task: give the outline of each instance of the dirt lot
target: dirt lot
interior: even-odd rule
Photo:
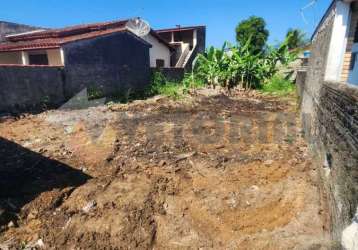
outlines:
[[[50,111],[35,115],[28,115],[16,118],[2,118],[0,125],[0,172],[5,178],[0,179],[0,248],[91,249],[308,249],[326,249],[328,240],[327,228],[329,224],[323,196],[319,190],[317,172],[313,166],[300,133],[295,98],[264,97],[256,93],[236,93],[229,97],[212,90],[202,90],[182,100],[174,101],[159,97],[129,104],[107,106],[71,111]]]

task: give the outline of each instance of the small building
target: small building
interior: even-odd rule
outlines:
[[[184,27],[178,26],[174,28],[156,30],[156,33],[161,37],[167,42],[175,48],[175,52],[171,58],[171,63],[173,67],[184,68],[187,70],[191,70],[193,61],[199,53],[204,53],[206,45],[206,26],[196,26]]]

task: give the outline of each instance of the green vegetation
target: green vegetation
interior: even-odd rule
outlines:
[[[291,93],[294,89],[294,85],[288,80],[278,74],[279,67],[286,66],[297,58],[297,52],[290,50],[291,47],[302,43],[302,34],[296,30],[291,30],[287,35],[286,39],[279,45],[275,47],[266,44],[269,33],[264,19],[253,16],[239,24],[236,29],[236,32],[238,44],[234,46],[226,42],[220,49],[209,47],[204,54],[200,54],[194,61],[193,66],[193,70],[191,74],[186,74],[185,78],[181,83],[169,81],[159,72],[153,73],[152,84],[146,94],[150,96],[159,94],[171,97],[175,99],[179,99],[191,89],[208,85],[212,87],[220,86],[230,91],[233,87],[238,87],[242,89],[259,89],[264,92],[274,94],[283,95]]]
[[[89,100],[92,100],[97,99],[103,97],[104,95],[102,88],[95,85],[92,85],[87,88],[87,93]]]
[[[266,23],[264,19],[260,17],[252,16],[251,17],[239,23],[236,28],[236,40],[240,46],[244,46],[249,40],[251,41],[249,45],[248,50],[253,54],[257,54],[263,51],[269,36],[269,32],[266,28]]]
[[[153,96],[154,95],[162,95],[170,97],[174,99],[179,99],[181,98],[191,89],[199,88],[204,86],[204,85],[200,79],[195,79],[195,78],[194,74],[186,74],[182,82],[180,82],[168,81],[161,72],[155,72],[152,77],[152,83],[150,89],[147,91],[149,95]]]
[[[289,29],[286,36],[288,41],[288,48],[291,49],[296,49],[305,46],[308,42],[308,40],[306,36],[306,33],[299,29],[291,29],[293,28]]]
[[[261,91],[265,93],[269,93],[270,94],[283,96],[286,95],[293,93],[295,90],[295,85],[289,80],[282,76],[277,74],[278,75],[273,76],[267,83],[263,85]]]
[[[216,86],[219,85],[228,89],[238,86],[243,89],[260,88],[274,76],[278,71],[278,65],[284,66],[296,59],[296,53],[291,53],[288,49],[288,37],[283,43],[276,48],[269,46],[268,45],[266,50],[258,54],[255,54],[250,50],[251,42],[250,38],[244,45],[232,46],[226,42],[220,50],[210,46],[206,53],[197,57],[193,73],[197,79],[201,79],[205,83],[212,86]]]

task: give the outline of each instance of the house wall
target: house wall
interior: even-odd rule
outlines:
[[[325,20],[320,26],[312,41],[312,54],[310,59],[306,78],[300,75],[305,73],[300,71],[297,83],[301,101],[301,110],[302,124],[306,140],[309,144],[322,180],[322,188],[323,196],[328,198],[328,206],[330,213],[326,219],[332,234],[333,244],[339,245],[342,237],[342,233],[347,226],[351,224],[358,205],[358,89],[344,83],[336,82],[329,82],[325,80],[325,76],[332,39],[332,35],[335,19],[335,12],[333,9]]]
[[[49,49],[51,50],[47,50],[47,53],[50,67],[51,66],[59,66],[59,65],[63,66],[64,64],[61,57],[61,49]]]
[[[115,95],[129,91],[140,91],[150,84],[151,75],[149,53],[150,44],[148,44],[129,32],[120,32],[91,39],[78,41],[67,44],[63,46],[65,61],[65,67],[66,87],[65,89],[66,97],[70,98],[85,88],[95,88],[97,93],[101,93],[105,96]]]
[[[188,43],[191,47],[193,46],[194,34],[194,30],[185,30],[181,31],[175,31],[174,34],[174,42],[181,42]]]
[[[353,60],[352,55],[354,53],[358,53],[358,43],[355,43],[355,36],[358,26],[357,27],[358,21],[358,4],[356,3],[352,3],[351,8],[351,18],[349,32],[347,45],[344,62],[342,74],[342,81],[344,82],[348,82],[349,84],[358,85],[358,62],[357,57],[355,61],[355,62],[350,61]],[[351,63],[354,63],[354,68],[350,70]]]
[[[64,65],[61,57],[61,49],[50,49],[48,50],[41,50],[27,51],[7,52],[0,52],[0,64],[8,64],[25,65],[29,65],[29,61],[28,57],[29,53],[47,53],[49,64],[49,66],[62,66]]]
[[[193,51],[191,56],[188,61],[185,67],[186,72],[187,71],[191,71],[192,69],[192,65],[194,60],[197,56],[198,54],[202,54],[205,52],[206,44],[206,28],[204,27],[198,27],[196,30],[196,39],[197,43]]]
[[[333,23],[332,32],[329,48],[327,63],[325,71],[325,80],[330,81],[341,81],[341,76],[343,69],[344,58],[347,44],[349,28],[350,24],[350,4],[342,1],[336,1],[334,7],[330,13],[334,19]]]
[[[30,109],[40,108],[44,105],[57,105],[65,101],[63,93],[63,88],[62,67],[50,67],[44,66],[40,67],[36,66],[22,66],[0,66],[0,112],[19,111]]]
[[[157,59],[161,59],[165,61],[164,67],[170,67],[170,61],[171,53],[169,48],[162,43],[159,42],[156,38],[149,34],[150,35],[148,35],[142,38],[152,45],[152,47],[149,52],[150,54],[150,66],[152,67],[156,67],[156,61]]]
[[[4,52],[0,53],[0,64],[22,64],[21,53],[22,52]]]

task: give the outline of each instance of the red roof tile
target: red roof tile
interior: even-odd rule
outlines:
[[[14,35],[6,38],[8,42],[0,43],[0,52],[9,51],[31,50],[36,49],[43,49],[58,48],[62,45],[71,42],[86,39],[88,39],[112,33],[119,32],[128,31],[125,26],[128,20],[121,21],[115,21],[98,23],[72,26],[60,29],[55,29],[24,34]],[[170,49],[174,49],[155,32],[151,29],[151,35],[155,37],[162,43],[169,47]]]
[[[32,33],[25,34],[13,35],[7,38],[8,41],[15,42],[19,41],[32,40],[48,38],[58,38],[72,36],[96,31],[100,31],[119,28],[125,28],[125,24],[126,24],[128,20],[122,20],[120,21],[115,21],[98,23],[79,25],[67,27],[59,29],[53,29]]]

